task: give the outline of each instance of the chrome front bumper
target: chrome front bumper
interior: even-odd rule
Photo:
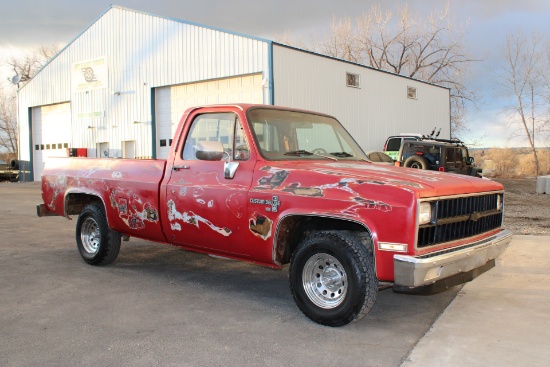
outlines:
[[[497,234],[482,240],[472,243],[464,245],[455,250],[451,249],[415,257],[406,255],[394,255],[394,288],[396,286],[402,290],[407,288],[411,289],[428,285],[465,273],[474,272],[477,268],[479,270],[474,277],[491,268],[484,266],[498,257],[506,250],[512,238],[512,233],[507,230],[503,230]]]

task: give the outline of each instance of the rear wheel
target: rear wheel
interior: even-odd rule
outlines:
[[[118,255],[121,243],[121,234],[112,230],[108,226],[103,206],[93,204],[85,207],[78,218],[76,228],[76,241],[79,252],[84,261],[92,265],[106,265],[112,263]]]
[[[405,161],[404,166],[410,168],[421,169],[425,170],[429,168],[429,163],[427,159],[421,156],[415,155],[410,157]]]
[[[296,303],[301,311],[309,318],[317,323],[329,326],[341,326],[358,320],[364,317],[374,305],[378,290],[378,282],[375,275],[374,264],[371,253],[359,239],[350,233],[335,231],[325,231],[314,233],[306,238],[293,254],[290,265],[290,288]]]

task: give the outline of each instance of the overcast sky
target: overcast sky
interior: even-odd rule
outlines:
[[[275,35],[288,31],[293,34],[302,35],[306,40],[309,35],[323,32],[334,18],[350,17],[354,19],[371,8],[372,3],[382,4],[382,8],[394,10],[407,3],[413,12],[427,15],[433,11],[441,9],[446,2],[442,0],[418,0],[414,1],[388,0],[371,1],[333,0],[231,0],[203,0],[199,1],[179,0],[115,0],[114,4],[159,15],[172,17],[273,40]],[[486,135],[483,146],[522,146],[526,143],[519,138],[508,139],[513,133],[504,126],[504,117],[501,113],[501,99],[496,81],[498,68],[501,58],[499,49],[504,44],[506,34],[521,29],[526,35],[535,32],[550,39],[550,0],[450,0],[451,13],[455,23],[467,25],[466,48],[472,57],[482,59],[472,70],[471,86],[476,89],[479,96],[479,110],[471,112],[468,117],[471,134],[468,138],[474,138]],[[0,60],[25,49],[41,45],[58,44],[63,46],[78,35],[110,6],[112,0],[79,1],[75,0],[50,0],[46,1],[16,0],[0,0]]]

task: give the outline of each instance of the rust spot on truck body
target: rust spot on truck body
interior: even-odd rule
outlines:
[[[249,228],[254,235],[259,237],[265,240],[271,236],[273,221],[270,219],[258,213],[254,213],[254,215],[249,221]]]

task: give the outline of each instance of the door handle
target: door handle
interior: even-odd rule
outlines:
[[[189,169],[190,167],[191,166],[183,165],[179,166],[175,165],[174,167],[173,165],[173,170],[176,171],[178,171],[182,169]]]

